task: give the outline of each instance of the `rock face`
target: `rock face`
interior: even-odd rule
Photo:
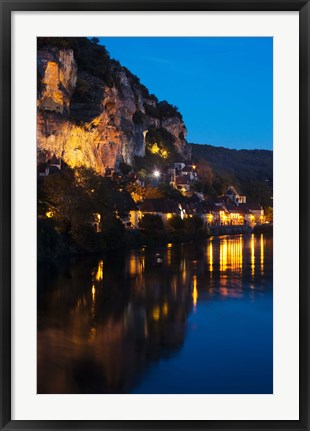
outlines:
[[[164,128],[172,135],[176,151],[183,157],[189,147],[186,141],[186,129],[181,116],[175,108],[166,103],[162,106],[154,95],[150,95],[148,91],[136,77],[114,60],[111,60],[103,47],[83,38],[57,38],[61,42],[44,38],[44,42],[38,44],[37,61],[38,68],[37,133],[38,163],[46,161],[55,154],[57,158],[61,158],[71,167],[82,166],[91,167],[103,175],[107,168],[118,169],[119,163],[124,162],[133,166],[135,156],[143,157],[145,153],[145,140],[149,127]]]

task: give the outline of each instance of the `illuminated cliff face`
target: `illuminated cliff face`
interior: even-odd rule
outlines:
[[[69,110],[70,104],[70,97],[75,87],[77,78],[77,67],[72,50],[60,50],[55,61],[49,59],[49,53],[46,53],[47,57],[44,63],[46,64],[44,74],[42,81],[43,86],[43,90],[39,106],[45,110],[63,113],[65,109]]]
[[[177,116],[161,119],[146,113],[146,107],[156,108],[156,101],[146,96],[144,89],[137,84],[133,84],[132,80],[120,66],[112,71],[117,85],[109,86],[103,80],[87,72],[79,70],[73,50],[67,49],[60,50],[54,47],[46,47],[38,51],[38,74],[41,86],[38,95],[37,137],[38,155],[38,162],[43,162],[47,160],[54,154],[72,167],[80,166],[93,167],[98,173],[103,174],[107,168],[117,169],[121,160],[132,165],[135,156],[143,157],[145,153],[145,137],[149,126],[164,127],[174,136],[176,150],[183,154],[187,144],[185,139],[186,129],[181,119]],[[134,115],[138,112],[144,118],[140,121],[134,121]]]

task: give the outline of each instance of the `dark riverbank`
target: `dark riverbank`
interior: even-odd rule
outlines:
[[[136,229],[126,230],[119,225],[111,234],[108,239],[100,233],[96,233],[91,229],[81,232],[80,243],[75,242],[69,233],[65,235],[57,232],[51,220],[39,220],[38,225],[38,262],[55,262],[62,259],[69,259],[73,257],[79,257],[91,255],[97,255],[115,250],[135,249],[144,246],[162,246],[170,243],[177,244],[204,240],[212,236],[233,235],[247,234],[251,233],[258,234],[272,235],[273,231],[273,224],[257,225],[253,228],[247,225],[231,225],[206,227],[201,224],[201,219],[195,218],[189,219],[187,224],[181,228],[166,227],[161,229],[157,229],[152,227],[148,229]]]

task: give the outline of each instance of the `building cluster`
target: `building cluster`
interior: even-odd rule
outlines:
[[[185,195],[190,192],[191,186],[194,181],[198,180],[198,175],[196,166],[191,163],[178,162],[171,165],[167,170],[168,177],[169,181],[172,186],[180,191]]]
[[[141,219],[146,214],[159,215],[165,224],[173,217],[178,216],[183,219],[195,216],[199,216],[207,226],[246,225],[252,227],[257,224],[261,224],[266,222],[266,218],[262,206],[257,203],[247,203],[247,199],[245,195],[240,195],[236,190],[234,186],[229,186],[226,192],[223,196],[219,196],[217,201],[206,199],[200,193],[192,192],[192,186],[195,181],[199,180],[199,174],[195,165],[189,162],[178,162],[171,165],[164,171],[160,173],[155,169],[154,176],[157,181],[166,182],[182,193],[185,199],[180,203],[173,200],[161,199],[146,199],[142,203],[130,211],[130,215],[129,226],[137,227]]]
[[[195,192],[191,197],[186,198],[181,204],[173,200],[161,199],[146,199],[141,204],[136,207],[131,209],[130,213],[129,226],[138,227],[140,221],[145,214],[159,215],[165,224],[174,217],[178,216],[182,219],[197,216],[201,218],[206,226],[247,225],[251,227],[257,224],[265,223],[266,219],[263,208],[258,203],[246,203],[246,196],[239,195],[233,186],[229,186],[225,194],[219,197],[216,202],[201,199]]]
[[[237,192],[234,186],[229,186],[223,196],[219,196],[216,201],[207,199],[199,193],[192,191],[192,186],[199,178],[196,166],[189,162],[178,162],[171,165],[161,172],[156,169],[153,173],[153,186],[161,182],[166,182],[183,194],[184,198],[181,202],[159,198],[157,199],[145,199],[142,203],[138,204],[132,202],[128,209],[128,218],[123,219],[125,226],[129,228],[138,228],[140,220],[147,214],[159,215],[165,225],[171,218],[179,216],[182,219],[197,216],[201,218],[206,226],[226,226],[233,225],[238,226],[247,225],[251,227],[257,224],[262,224],[266,222],[266,218],[262,206],[257,203],[247,203],[247,198]],[[38,165],[38,173],[39,177],[46,176],[58,172],[62,169],[64,162],[53,154],[53,157],[46,163]],[[94,228],[99,231],[100,221],[95,213]],[[137,183],[143,184],[137,179]]]

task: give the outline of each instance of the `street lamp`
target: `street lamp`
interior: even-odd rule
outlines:
[[[154,170],[153,175],[155,178],[159,178],[160,176],[160,172],[158,170]]]

